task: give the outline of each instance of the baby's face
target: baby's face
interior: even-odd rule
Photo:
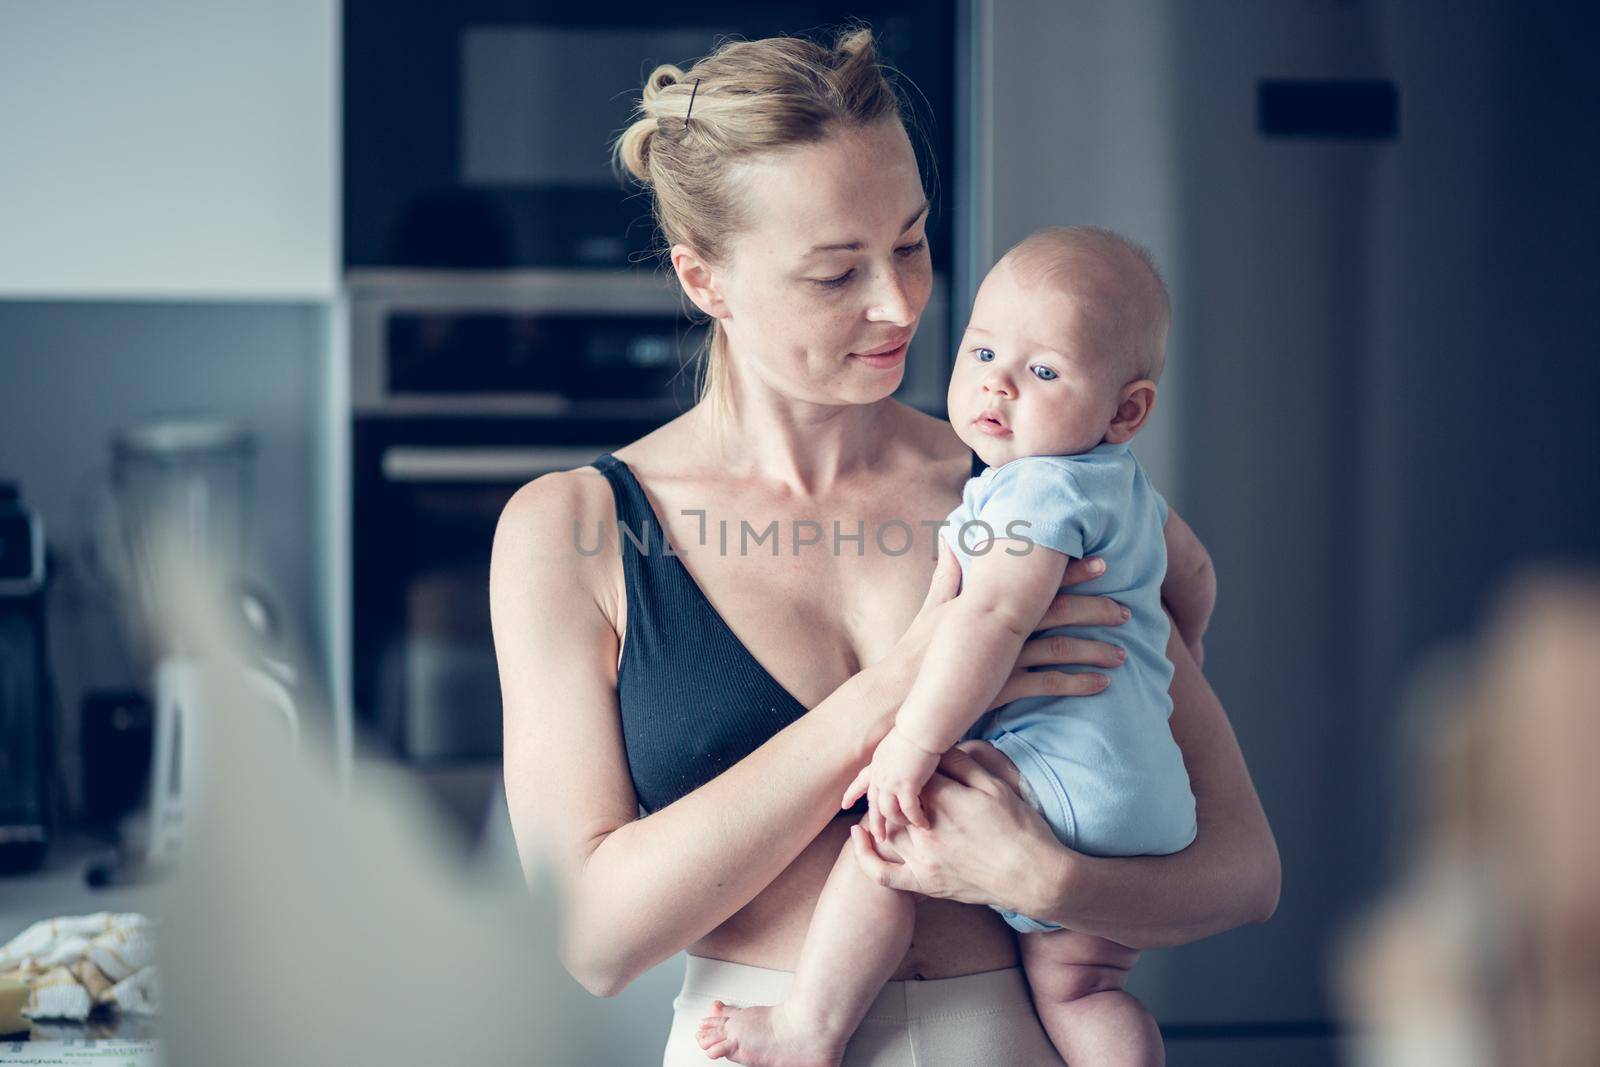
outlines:
[[[981,285],[956,360],[947,396],[949,418],[958,435],[992,467],[1023,456],[1080,454],[1101,443],[1115,413],[1121,387],[1110,361],[1094,350],[1092,322],[1078,299],[1045,286],[1020,286],[1004,263],[992,270]]]

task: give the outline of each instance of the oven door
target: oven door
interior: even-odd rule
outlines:
[[[422,763],[498,757],[501,749],[501,702],[488,606],[489,561],[495,525],[505,504],[520,486],[543,473],[577,468],[649,431],[659,421],[548,419],[407,419],[358,419],[354,428],[354,642],[353,683],[358,714],[388,737],[403,757]]]

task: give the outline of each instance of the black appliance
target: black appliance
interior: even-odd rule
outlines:
[[[45,631],[45,596],[46,580],[44,530],[37,514],[21,502],[16,485],[0,482],[0,873],[36,868],[44,857],[52,825],[51,790],[54,775],[53,734],[53,691],[49,680]]]
[[[488,612],[488,568],[495,523],[517,487],[542,473],[577,467],[652,430],[685,409],[692,399],[693,377],[681,364],[704,337],[684,316],[678,287],[652,272],[522,272],[502,274],[424,272],[352,275],[350,287],[352,690],[357,715],[414,762],[493,758],[501,748],[501,704]]]
[[[344,250],[346,266],[478,269],[625,267],[649,250],[652,235],[647,202],[610,172],[608,142],[625,126],[644,77],[657,62],[685,65],[708,52],[728,33],[747,39],[795,33],[819,36],[851,19],[873,28],[882,60],[911,79],[910,102],[930,144],[916,146],[930,183],[953,180],[955,0],[862,0],[855,2],[700,0],[688,6],[630,1],[575,6],[532,0],[345,0],[344,18]],[[949,274],[952,227],[939,195],[928,227],[934,271]]]
[[[126,690],[86,692],[81,702],[80,753],[83,771],[84,815],[90,824],[103,830],[114,830],[120,820],[148,798],[153,746],[153,709],[142,693]]]

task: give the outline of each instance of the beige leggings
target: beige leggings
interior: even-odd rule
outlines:
[[[887,982],[848,1045],[843,1067],[1048,1067],[1062,1063],[1037,1018],[1021,968],[1015,967],[949,979]],[[709,1013],[714,999],[736,1006],[778,1003],[787,997],[794,974],[689,955],[682,990],[673,1002],[674,1016],[663,1059],[663,1067],[731,1062],[708,1060],[694,1038],[700,1020]]]

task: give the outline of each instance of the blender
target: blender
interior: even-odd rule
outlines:
[[[207,707],[196,650],[175,612],[182,611],[178,591],[196,580],[224,585],[214,591],[229,607],[229,617],[257,636],[272,636],[277,616],[268,597],[241,578],[247,555],[255,447],[252,437],[237,424],[211,417],[186,417],[143,423],[116,436],[112,449],[111,499],[100,549],[111,559],[129,633],[149,666],[154,714],[148,818],[142,844],[133,846],[139,862],[153,870],[175,859],[182,832],[186,783],[193,780],[202,715],[222,710]],[[296,674],[286,659],[255,654],[245,671],[293,734],[297,729],[295,707],[289,691]],[[90,872],[90,881],[114,880],[105,869]]]

